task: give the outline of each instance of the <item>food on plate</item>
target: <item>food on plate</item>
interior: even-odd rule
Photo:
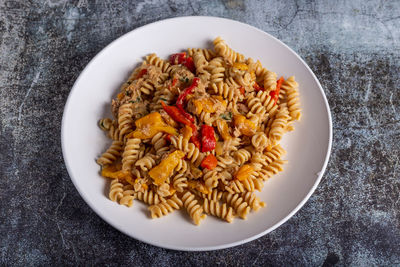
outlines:
[[[168,60],[161,59],[155,54],[150,54],[131,74],[111,103],[111,107],[114,119],[106,118],[100,120],[100,127],[112,141],[110,147],[96,160],[101,167],[101,175],[111,179],[109,196],[111,200],[130,207],[136,199],[149,205],[149,213],[152,218],[158,218],[180,209],[185,210],[197,226],[209,214],[231,223],[236,216],[245,220],[251,211],[256,211],[266,205],[253,192],[262,190],[265,181],[282,170],[286,161],[282,159],[286,152],[279,143],[286,132],[294,130],[294,123],[301,118],[298,85],[293,76],[285,78],[263,67],[260,62],[246,57],[230,48],[222,38],[218,37],[213,41],[214,49],[190,48],[185,52],[172,54]]]

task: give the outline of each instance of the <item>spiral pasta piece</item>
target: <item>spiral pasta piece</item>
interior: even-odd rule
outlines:
[[[208,112],[203,111],[199,114],[198,118],[199,116],[199,121],[200,121],[207,125],[212,125],[213,123],[216,119],[212,114]]]
[[[180,174],[184,174],[188,171],[189,167],[187,161],[183,159],[181,159],[178,164],[175,168],[176,169],[174,170]]]
[[[241,148],[243,149],[240,149],[234,153],[234,157],[236,161],[239,166],[244,164],[246,162],[251,158],[251,154],[247,149]]]
[[[230,223],[233,221],[234,217],[234,212],[232,207],[227,207],[226,203],[220,204],[216,201],[205,199],[204,198],[203,206],[205,213],[218,217]]]
[[[128,207],[131,207],[135,198],[135,192],[132,185],[127,185],[123,187],[122,197],[120,198],[119,203]]]
[[[223,196],[223,198],[226,202],[227,204],[233,208],[235,212],[240,218],[245,219],[246,219],[248,212],[249,214],[250,208],[247,202],[244,201],[242,197],[238,194],[233,194],[226,192],[225,192]]]
[[[248,119],[249,118],[255,115],[261,119],[262,120],[264,120],[266,116],[266,110],[261,101],[260,98],[256,97],[254,94],[250,94],[247,99],[247,105],[250,111],[247,115]]]
[[[152,144],[155,151],[155,154],[160,157],[169,151],[169,147],[165,138],[166,136],[167,135],[159,131],[151,140],[151,144]]]
[[[214,84],[216,83],[223,82],[225,77],[225,71],[224,62],[223,58],[219,57],[217,57],[210,61],[207,67],[207,69],[211,76],[210,77],[210,83]]]
[[[281,108],[276,115],[275,119],[272,122],[271,127],[269,131],[269,136],[268,136],[272,143],[274,144],[281,140],[282,137],[286,129],[287,123],[289,118],[289,114],[287,108]]]
[[[204,157],[204,155],[193,143],[189,143],[188,146],[188,148],[186,156],[188,160],[193,163],[196,167],[200,165]]]
[[[151,213],[151,218],[159,218],[164,216],[174,211],[175,210],[179,210],[182,206],[183,204],[181,200],[174,194],[172,197],[163,202],[153,205],[151,205],[148,209]]]
[[[133,123],[134,125],[133,118],[133,104],[131,103],[126,103],[122,105],[121,105],[118,110],[118,125],[120,134],[120,138],[121,140],[129,133],[133,130]]]
[[[113,141],[111,145],[100,157],[96,162],[102,166],[109,164],[111,164],[117,160],[121,155],[121,153],[123,149],[123,142],[119,141]]]
[[[196,73],[199,78],[205,82],[209,79],[210,75],[210,74],[206,69],[209,63],[207,61],[203,53],[199,52],[195,52],[193,56],[194,66],[195,64],[196,69]]]
[[[286,151],[282,148],[280,144],[278,144],[265,152],[265,159],[268,165],[269,164],[272,162],[282,158],[286,153]]]
[[[104,118],[99,120],[99,127],[104,131],[109,131],[110,127],[113,125],[113,121],[111,119],[107,118]]]
[[[171,139],[171,143],[175,148],[185,152],[188,152],[189,150],[189,140],[185,139],[184,139],[182,135],[178,136],[173,136],[169,139]]]
[[[269,71],[267,70],[264,75],[263,83],[265,88],[266,92],[269,92],[275,90],[277,85],[277,74],[274,72]]]
[[[169,89],[165,88],[163,89],[157,90],[154,95],[154,101],[155,102],[151,103],[150,108],[153,112],[156,111],[162,110],[162,106],[161,102],[163,102],[168,105],[171,104],[174,96],[172,92]]]
[[[298,84],[294,79],[294,76],[290,76],[287,80],[283,82],[282,86],[285,91],[286,91],[287,101],[287,105],[291,119],[294,120],[300,120],[301,114],[300,103],[299,99]]]
[[[266,206],[265,202],[261,201],[260,200],[254,193],[250,192],[246,192],[241,194],[242,199],[247,203],[252,210],[256,211],[260,209],[261,208]]]
[[[240,193],[248,191],[248,192],[252,192],[256,190],[261,191],[262,187],[263,189],[263,184],[262,179],[259,179],[254,177],[250,177],[242,181],[235,179],[229,182],[229,183],[225,188],[228,192],[232,194],[236,193]]]
[[[146,57],[146,62],[151,65],[153,65],[160,68],[163,73],[169,73],[171,69],[171,67],[170,63],[160,58],[154,53],[151,54],[147,56]]]
[[[276,113],[278,109],[278,105],[275,104],[275,102],[268,92],[260,90],[256,95],[260,100],[265,109],[266,112],[270,118],[274,116],[275,116]]]
[[[224,169],[229,167],[230,165],[234,163],[234,159],[230,156],[226,155],[224,156],[217,156],[217,160],[218,160],[217,166]]]
[[[224,98],[230,101],[236,100],[239,92],[236,88],[233,89],[229,87],[226,83],[222,82],[218,82],[211,85],[211,86],[215,94],[219,94],[220,95]]]
[[[225,76],[230,77],[237,83],[235,84],[237,84],[244,87],[248,87],[251,86],[252,80],[251,74],[250,73],[246,71],[242,71],[235,68],[236,67],[232,67],[228,69],[228,75]]]
[[[122,170],[126,170],[130,171],[135,163],[139,157],[141,140],[137,138],[131,138],[127,140],[126,145],[124,151],[122,155]]]
[[[110,200],[114,201],[115,202],[119,201],[123,196],[123,184],[117,179],[113,179],[111,182],[110,186],[109,195]]]
[[[199,53],[203,54],[203,55],[207,61],[209,61],[215,57],[216,55],[214,51],[210,49],[192,48],[188,48],[188,56],[192,58],[195,53]]]
[[[156,85],[152,82],[150,82],[152,81],[151,80],[147,80],[147,79],[142,82],[139,90],[144,94],[148,95],[152,94],[153,91],[156,90]]]
[[[165,202],[166,200],[158,194],[150,189],[147,189],[142,192],[137,192],[136,194],[136,198],[141,201],[149,205],[156,205],[162,202]]]
[[[258,59],[255,63],[254,60],[252,58],[248,58],[246,62],[247,66],[248,64],[249,71],[254,73],[256,77],[256,82],[261,85],[262,85],[264,80],[265,74],[268,70],[262,66],[261,62]]]
[[[245,59],[244,55],[234,51],[233,49],[229,47],[221,37],[217,37],[213,42],[214,46],[214,50],[215,50],[217,54],[223,57],[232,64],[232,63],[237,62],[243,62],[246,60]]]
[[[203,178],[205,185],[209,191],[210,190],[213,188],[217,187],[218,183],[218,174],[216,170],[215,169],[213,170],[204,169],[203,172]]]
[[[140,170],[147,171],[154,167],[156,163],[155,158],[157,156],[151,154],[144,156],[144,157],[137,160],[135,164],[135,166],[141,167],[139,168],[142,169]]]
[[[197,200],[195,199],[195,195],[194,195],[188,191],[185,191],[187,192],[183,194],[182,199],[185,208],[195,224],[197,225],[199,224],[201,220],[205,219],[206,215],[203,213],[203,209],[201,205],[199,205]]]
[[[178,192],[183,192],[188,186],[187,179],[184,175],[179,173],[180,174],[175,175],[172,180],[172,185],[174,189]]]
[[[263,151],[270,143],[268,138],[265,133],[261,132],[258,132],[252,137],[251,142],[252,144],[256,150],[257,151]]]
[[[219,190],[215,188],[210,191],[210,192],[206,194],[207,193],[202,193],[197,191],[193,191],[193,193],[204,199],[208,199],[210,201],[215,201],[217,202],[222,199],[223,193],[224,192]]]
[[[99,121],[99,125],[102,130],[107,131],[107,134],[109,138],[115,141],[123,141],[123,139],[121,137],[118,125],[119,124],[115,121],[111,121],[111,119],[110,119],[106,118],[108,119],[103,119]]]
[[[164,183],[158,186],[157,187],[157,191],[156,191],[159,196],[162,197],[167,197],[171,195],[170,187],[168,183]]]

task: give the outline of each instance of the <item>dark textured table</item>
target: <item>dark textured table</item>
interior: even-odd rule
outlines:
[[[16,1],[0,0],[0,260],[0,265],[56,265],[60,264],[83,265],[105,264],[156,265],[270,265],[400,265],[400,114],[400,1],[394,1],[235,1],[158,1],[150,0],[125,3],[118,1],[88,1],[80,0]],[[299,212],[277,230],[252,242],[234,248],[207,252],[182,252],[166,250],[142,243],[128,237],[109,226],[92,211],[79,195],[68,176],[61,153],[60,130],[63,108],[74,81],[92,57],[113,40],[127,32],[145,24],[166,18],[185,15],[210,15],[230,18],[253,25],[275,36],[293,48],[309,65],[321,82],[330,103],[333,118],[334,136],[331,158],[326,172],[316,192]]]

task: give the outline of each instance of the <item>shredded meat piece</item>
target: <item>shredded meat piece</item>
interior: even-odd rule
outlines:
[[[239,103],[238,102],[237,107],[239,112],[243,114],[247,114],[249,112],[248,108],[245,104]]]
[[[135,112],[135,119],[136,119],[140,118],[149,113],[149,101],[147,100],[143,101],[140,101],[133,104],[133,109]]]
[[[158,81],[162,73],[161,69],[155,66],[151,65],[148,65],[146,66],[147,70],[147,74],[149,79],[153,81]]]
[[[112,113],[115,118],[118,118],[118,110],[120,105],[120,101],[117,99],[112,99],[111,108]]]
[[[185,82],[186,78],[187,78],[190,84],[194,77],[194,74],[185,67],[179,65],[179,67],[177,66],[174,68],[173,73],[173,77],[182,82]]]

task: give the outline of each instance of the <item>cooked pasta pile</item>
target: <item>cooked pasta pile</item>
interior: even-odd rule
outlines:
[[[101,175],[112,179],[109,194],[111,200],[130,207],[136,199],[149,205],[149,211],[152,218],[162,217],[175,210],[185,209],[196,225],[209,214],[231,223],[236,216],[245,219],[251,210],[255,211],[266,205],[255,195],[254,190],[261,191],[266,180],[283,169],[285,151],[279,143],[285,133],[294,129],[293,122],[300,119],[301,113],[299,99],[298,85],[293,76],[286,79],[263,67],[259,61],[255,61],[233,50],[219,37],[213,41],[214,49],[188,49],[188,51],[171,55],[168,61],[160,58],[155,54],[148,55],[142,64],[134,70],[127,81],[123,84],[117,97],[112,100],[112,112],[115,119],[107,118],[100,120],[100,126],[112,140],[112,144],[96,161],[102,166]]]

